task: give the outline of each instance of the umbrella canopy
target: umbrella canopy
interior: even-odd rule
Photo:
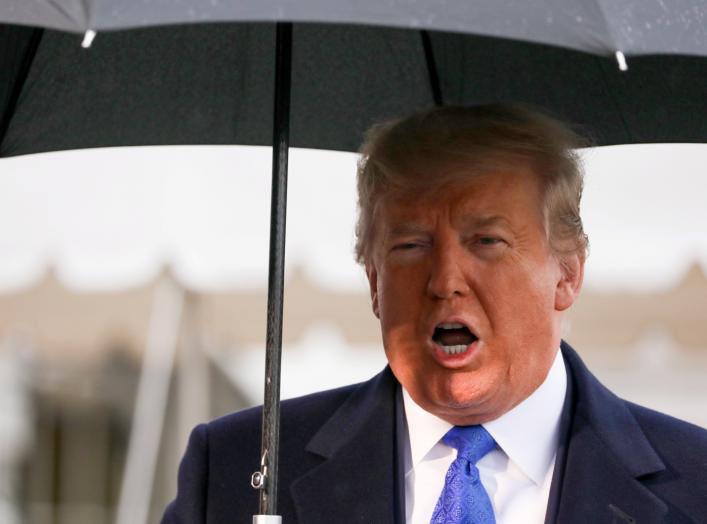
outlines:
[[[270,0],[242,0],[230,2],[208,0],[192,0],[188,2],[160,2],[93,0],[5,0],[1,19],[11,23],[34,25],[82,33],[88,30],[120,29],[168,24],[241,20],[260,21],[295,21],[382,25],[407,28],[423,27],[430,30],[471,33],[545,43],[600,54],[612,54],[616,51],[632,54],[670,53],[683,54],[703,54],[707,41],[704,3],[694,0],[668,0],[656,1],[634,0],[527,0],[521,3],[508,0],[438,0],[422,2],[403,0],[382,3],[374,0],[300,0],[296,3]]]
[[[439,104],[467,105],[513,101],[538,105],[585,129],[600,144],[667,142],[704,142],[707,136],[707,81],[707,61],[697,56],[658,56],[628,57],[629,69],[621,72],[613,53],[603,56],[546,45],[472,35],[380,28],[311,24],[294,25],[291,137],[293,146],[355,151],[371,123]],[[0,83],[0,156],[7,156],[54,150],[127,145],[218,144],[270,145],[274,68],[275,29],[273,24],[215,24],[153,28],[99,34],[88,51],[80,47],[81,36],[14,26],[0,27],[0,68],[6,75]]]

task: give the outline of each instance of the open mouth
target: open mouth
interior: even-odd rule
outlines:
[[[432,340],[448,355],[453,355],[462,353],[467,350],[469,346],[479,338],[467,327],[460,323],[441,323],[436,327],[432,336]]]

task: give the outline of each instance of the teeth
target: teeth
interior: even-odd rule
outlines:
[[[460,345],[446,346],[442,345],[440,346],[444,351],[446,354],[450,355],[459,354],[463,352],[467,349],[467,345],[462,344]]]
[[[442,329],[459,329],[464,327],[464,325],[460,323],[441,323],[438,327]]]

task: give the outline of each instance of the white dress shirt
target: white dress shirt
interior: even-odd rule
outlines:
[[[544,382],[526,399],[499,418],[483,425],[498,445],[477,463],[482,484],[488,493],[493,506],[497,524],[542,524],[545,517],[559,437],[559,425],[567,384],[566,371],[561,353],[559,350]],[[456,450],[442,443],[441,439],[452,425],[419,407],[403,387],[404,408],[406,417],[408,446],[404,450],[406,523],[411,524],[429,524],[437,501],[442,491],[446,472],[456,455]]]

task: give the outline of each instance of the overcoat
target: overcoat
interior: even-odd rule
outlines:
[[[568,373],[568,391],[561,423],[561,435],[545,523],[591,524],[616,523],[658,524],[707,523],[707,430],[620,399],[602,385],[587,369],[573,349],[563,341],[561,348]],[[404,494],[399,435],[404,418],[399,385],[389,368],[366,382],[282,402],[281,413],[280,473],[278,488],[278,513],[283,516],[283,524],[404,523]],[[261,411],[260,407],[225,416],[194,429],[179,470],[177,498],[165,510],[162,524],[249,524],[258,507],[258,495],[249,485],[251,474],[259,468]]]

